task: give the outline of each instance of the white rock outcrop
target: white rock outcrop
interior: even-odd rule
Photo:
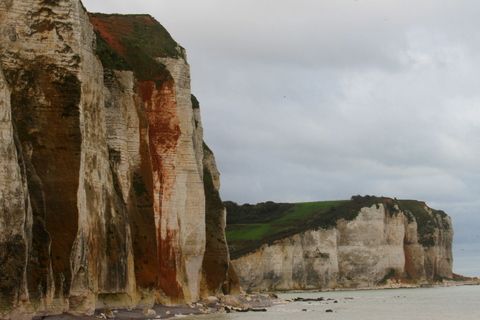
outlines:
[[[442,278],[452,278],[452,253],[451,248],[453,233],[450,218],[438,216],[430,212],[442,227],[434,229],[432,245],[423,245],[418,241],[419,237],[417,223],[411,214],[399,210],[392,214],[386,210],[382,203],[371,207],[362,208],[356,218],[352,221],[338,220],[335,228],[309,230],[265,245],[253,252],[244,255],[232,261],[243,288],[247,290],[260,291],[318,289],[349,288],[368,288],[386,284],[388,279],[411,284],[429,282]]]

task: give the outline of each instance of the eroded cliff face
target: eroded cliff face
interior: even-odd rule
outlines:
[[[220,175],[217,169],[214,156],[211,150],[204,143],[204,162],[203,160],[206,204],[206,233],[207,237],[206,242],[206,250],[203,262],[203,275],[202,279],[204,294],[221,292],[226,293],[237,294],[241,292],[239,281],[230,260],[230,256],[225,234],[226,222],[226,209],[222,202],[219,194],[220,184]]]
[[[224,208],[218,196],[218,174],[212,153],[204,154],[203,134],[198,105],[192,104],[189,68],[184,51],[151,16],[89,15],[79,0],[8,0],[0,3],[0,316],[14,318],[21,314],[70,312],[89,315],[97,308],[105,306],[132,306],[140,304],[192,302],[204,296],[220,293],[230,286],[228,252],[224,240]],[[219,239],[217,244],[207,239]]]
[[[397,206],[388,209],[382,202],[369,207],[362,207],[354,220],[339,219],[335,227],[327,229],[318,228],[299,233],[263,246],[232,261],[244,289],[257,291],[274,290],[345,288],[364,288],[385,285],[389,282],[408,284],[428,283],[444,279],[452,279],[452,243],[453,233],[450,218],[442,213],[433,211],[425,205],[425,214],[429,215],[429,233],[419,229],[416,218],[410,211],[401,209]]]

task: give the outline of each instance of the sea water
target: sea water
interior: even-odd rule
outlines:
[[[328,301],[314,302],[294,302],[275,306],[262,313],[251,312],[245,313],[220,314],[192,317],[186,319],[203,319],[226,320],[234,319],[245,320],[267,319],[282,320],[308,320],[317,319],[352,320],[456,320],[480,320],[480,286],[461,286],[457,287],[447,287],[404,289],[376,290],[299,293],[280,294],[279,297],[283,299],[292,299],[296,297],[309,298],[324,298]],[[329,309],[333,312],[325,312]]]

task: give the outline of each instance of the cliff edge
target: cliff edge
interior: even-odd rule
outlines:
[[[255,205],[240,205],[230,202],[226,203],[229,217],[227,235],[235,268],[243,288],[250,291],[296,290],[350,288],[370,288],[387,285],[397,286],[430,283],[453,278],[452,267],[452,245],[453,233],[451,220],[444,212],[429,208],[424,202],[409,200],[357,196],[348,201],[313,202],[293,204],[268,202]]]
[[[239,285],[229,280],[234,276],[229,264],[229,254],[225,239],[225,209],[219,197],[219,177],[213,154],[204,143],[199,104],[190,89],[190,74],[185,52],[162,26],[149,15],[118,15],[88,14],[79,0],[10,0],[0,2],[0,310],[0,317],[16,319],[22,315],[63,313],[92,314],[96,308],[194,302],[205,296],[227,293]]]

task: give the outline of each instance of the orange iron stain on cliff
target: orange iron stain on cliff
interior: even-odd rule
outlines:
[[[183,293],[180,285],[177,280],[177,256],[178,244],[176,243],[178,226],[176,221],[168,221],[176,217],[164,216],[165,209],[164,203],[170,200],[176,177],[175,166],[176,149],[180,134],[179,120],[177,115],[175,93],[173,80],[168,80],[158,84],[153,81],[143,81],[138,83],[138,90],[144,104],[148,125],[149,144],[153,175],[153,203],[157,236],[157,244],[160,276],[159,287],[167,296],[179,299],[183,298]]]
[[[115,16],[109,17],[109,20],[104,20],[97,16],[91,16],[90,20],[93,25],[95,29],[100,35],[108,44],[115,51],[123,56],[127,55],[126,54],[126,50],[121,41],[122,35],[128,35],[133,33],[133,28],[131,24],[127,23],[125,19],[115,19]]]

